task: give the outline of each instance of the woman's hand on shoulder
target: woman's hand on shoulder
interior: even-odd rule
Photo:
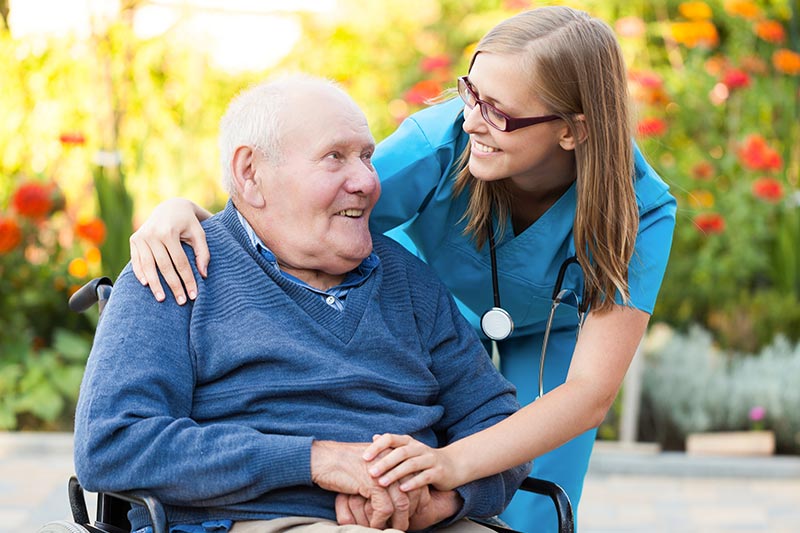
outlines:
[[[208,212],[188,200],[176,198],[160,203],[148,218],[130,238],[130,248],[133,271],[142,285],[149,286],[152,293],[158,301],[164,301],[165,295],[158,274],[160,272],[178,303],[182,305],[188,298],[193,299],[197,296],[197,285],[187,257],[180,243],[185,242],[194,249],[198,271],[205,278],[210,257],[204,231],[199,221],[211,216]]]

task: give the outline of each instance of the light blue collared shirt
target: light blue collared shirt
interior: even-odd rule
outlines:
[[[325,291],[313,287],[296,277],[280,269],[277,258],[258,236],[242,214],[237,210],[236,212],[239,220],[245,230],[252,245],[282,276],[296,284],[320,296],[325,303],[341,312],[344,308],[345,299],[349,291],[365,282],[380,262],[378,256],[373,252],[360,263],[358,267],[347,273],[342,283]]]

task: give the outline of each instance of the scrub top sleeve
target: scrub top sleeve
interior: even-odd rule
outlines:
[[[426,202],[442,181],[449,174],[454,160],[457,156],[455,145],[461,129],[459,114],[464,105],[452,100],[424,110],[406,119],[395,132],[379,144],[373,157],[373,163],[380,179],[382,190],[381,196],[370,216],[371,231],[383,233],[407,222],[423,209]]]
[[[644,213],[640,219],[639,228],[634,253],[628,270],[630,298],[630,305],[645,312],[652,314],[665,272],[669,256],[675,226],[676,206],[676,200],[667,192],[663,192],[665,202],[661,205]],[[622,303],[621,295],[617,294],[617,303]]]

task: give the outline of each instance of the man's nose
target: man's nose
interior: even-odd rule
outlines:
[[[369,195],[373,193],[378,185],[378,179],[377,174],[371,162],[360,160],[353,164],[346,183],[348,192],[355,194]]]

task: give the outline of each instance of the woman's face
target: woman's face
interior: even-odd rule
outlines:
[[[563,119],[541,123],[508,132],[502,132],[488,124],[482,116],[479,103],[471,109],[465,106],[463,130],[470,135],[470,151],[469,168],[472,175],[483,181],[495,181],[508,178],[520,189],[533,192],[540,190],[545,191],[574,179],[574,156],[569,144],[563,142],[564,135],[570,132]],[[504,113],[514,118],[533,117],[552,114],[532,92],[521,62],[517,56],[481,52],[476,57],[468,77],[471,86],[480,100],[491,104]]]

